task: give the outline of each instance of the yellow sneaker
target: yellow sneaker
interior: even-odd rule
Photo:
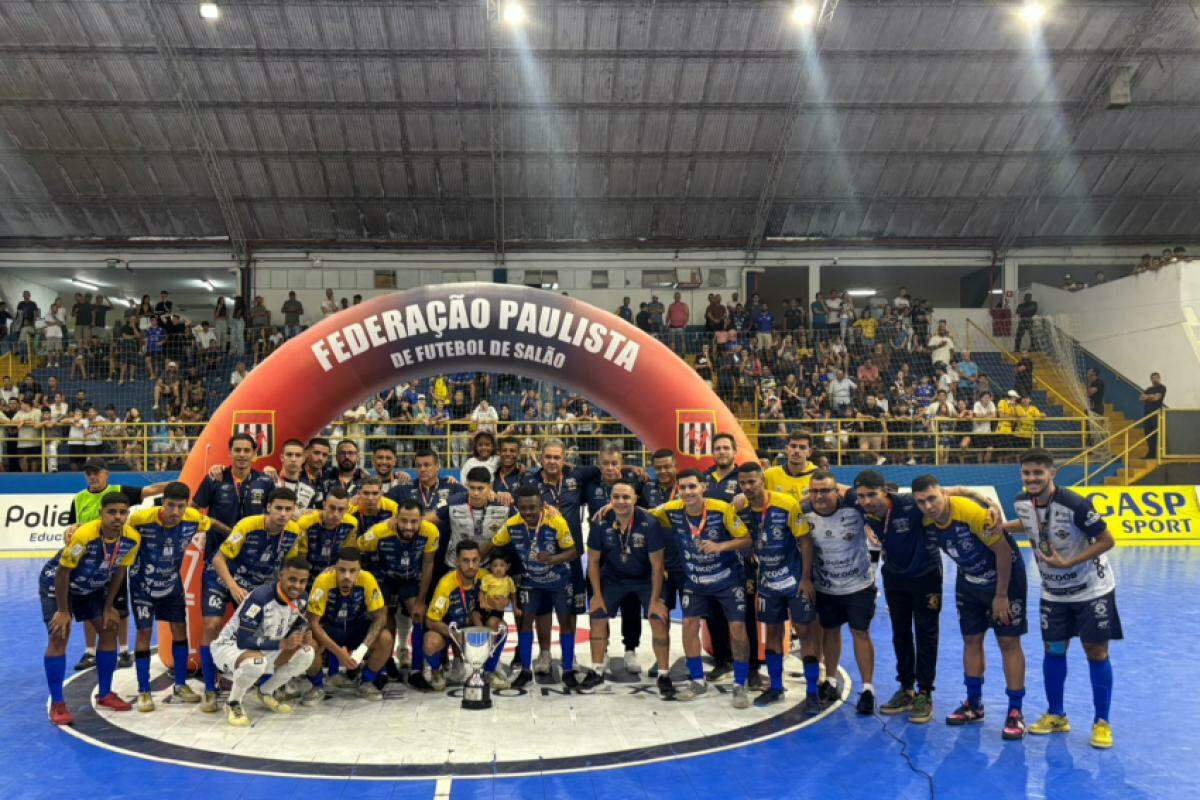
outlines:
[[[136,709],[140,712],[146,713],[155,711],[156,707],[155,702],[152,696],[149,692],[137,694],[136,703]]]
[[[275,713],[290,714],[293,710],[289,704],[280,700],[274,694],[263,692],[260,688],[257,692],[260,702],[269,710]]]
[[[227,721],[231,726],[242,727],[248,727],[251,723],[240,702],[233,701],[226,703],[227,717]]]
[[[1044,735],[1058,733],[1066,733],[1070,731],[1070,725],[1068,720],[1065,715],[1058,715],[1046,713],[1028,728],[1028,733],[1035,735]]]
[[[1101,720],[1094,723],[1091,735],[1090,743],[1093,748],[1102,749],[1108,749],[1113,747],[1113,736],[1110,724],[1106,720]]]

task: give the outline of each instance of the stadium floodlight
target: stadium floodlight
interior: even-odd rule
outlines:
[[[1046,10],[1044,4],[1035,0],[1026,0],[1018,10],[1018,15],[1022,21],[1031,26],[1036,26],[1040,24],[1045,16]]]
[[[871,297],[876,295],[877,291],[874,289],[862,288],[864,289],[850,289],[845,293],[852,297]]]
[[[500,16],[503,23],[512,27],[520,26],[526,20],[526,13],[524,8],[519,2],[512,1],[504,3],[501,9]]]
[[[92,291],[98,291],[100,287],[98,285],[85,281],[77,279],[72,279],[70,283]]]
[[[807,26],[812,24],[817,16],[817,9],[811,2],[798,2],[793,6],[790,17],[793,23],[799,26]]]
[[[214,292],[214,285],[209,279],[204,279],[199,282],[210,292]]]
[[[215,20],[220,18],[221,14],[220,8],[217,3],[209,2],[199,3],[199,13],[202,18],[208,20]]]

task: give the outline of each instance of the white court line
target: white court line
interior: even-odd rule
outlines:
[[[442,777],[437,779],[435,786],[434,800],[449,800],[452,782],[451,777]]]

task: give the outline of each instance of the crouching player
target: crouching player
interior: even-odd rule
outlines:
[[[216,667],[231,678],[232,684],[226,706],[228,724],[241,727],[249,726],[250,722],[242,703],[245,694],[266,673],[272,676],[256,689],[259,700],[266,708],[277,713],[291,713],[292,708],[274,695],[291,679],[303,675],[313,661],[314,651],[304,617],[307,604],[306,589],[311,565],[300,556],[285,560],[276,582],[266,583],[247,594],[211,646],[211,655]]]
[[[382,693],[375,683],[376,677],[392,653],[393,637],[387,626],[387,610],[380,587],[372,574],[361,568],[360,553],[356,548],[347,546],[340,549],[335,564],[316,578],[309,595],[307,617],[316,649],[316,656],[309,671],[309,678],[313,686],[304,696],[304,704],[314,704],[325,698],[323,686],[322,655],[329,652],[346,672],[351,672],[363,664],[357,694],[367,700],[382,700]]]
[[[479,545],[471,540],[462,540],[456,546],[456,571],[444,575],[438,583],[425,615],[426,631],[424,637],[424,648],[426,655],[426,681],[436,691],[443,691],[447,685],[441,669],[442,651],[449,647],[458,649],[458,642],[450,630],[481,625],[478,590],[478,575],[481,558]],[[489,662],[494,670],[495,665],[494,659]]]

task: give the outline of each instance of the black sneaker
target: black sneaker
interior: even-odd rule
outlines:
[[[753,701],[753,705],[757,707],[764,707],[782,701],[784,694],[783,690],[767,688]]]
[[[1014,708],[1008,711],[1002,731],[1002,739],[1008,741],[1014,741],[1023,739],[1026,733],[1026,725],[1021,711]]]
[[[654,663],[647,672],[647,676],[651,678],[658,678],[660,673],[657,663]]]
[[[128,668],[133,666],[133,655],[127,650],[121,652],[118,657],[117,666],[119,668]]]
[[[973,707],[969,703],[965,702],[953,712],[946,717],[945,721],[948,726],[963,726],[969,724],[983,721],[985,715],[983,706]]]
[[[605,681],[603,674],[595,670],[589,669],[584,678],[579,684],[579,688],[586,690],[594,689],[603,685]]]
[[[746,684],[747,688],[752,691],[761,691],[767,688],[767,685],[760,672],[754,671],[748,674]]]
[[[841,698],[834,684],[827,681],[820,684],[818,693],[818,697],[823,704],[828,705],[833,703]]]
[[[705,675],[706,680],[710,682],[715,682],[732,671],[732,665],[727,662],[716,662],[712,667]]]
[[[74,671],[80,671],[95,667],[95,654],[85,651],[74,666]]]
[[[808,694],[804,703],[804,712],[806,716],[816,716],[822,712],[824,706],[818,695]]]
[[[388,659],[384,666],[384,671],[391,680],[395,681],[399,681],[402,679],[402,675],[399,666],[394,657]]]
[[[522,670],[512,682],[511,684],[511,688],[516,689],[521,689],[533,681],[533,674],[531,670]]]
[[[657,682],[656,686],[660,696],[664,700],[674,700],[676,692],[669,675],[664,674],[660,674],[657,678]]]
[[[435,689],[420,671],[411,671],[408,677],[408,684],[413,687],[421,691],[431,692]]]
[[[856,712],[858,715],[867,716],[873,715],[875,710],[875,700],[873,691],[869,690],[864,690],[860,695],[856,707]]]
[[[564,670],[562,674],[562,682],[565,688],[571,690],[580,688],[580,683],[576,673],[572,670]]]

